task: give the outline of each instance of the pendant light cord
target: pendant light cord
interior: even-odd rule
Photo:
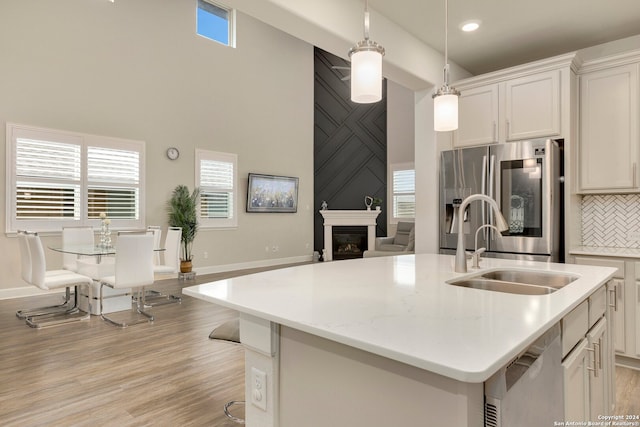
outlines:
[[[444,83],[447,87],[449,83],[449,74],[448,51],[448,0],[445,0],[445,55],[444,78]]]
[[[365,0],[364,24],[364,38],[365,40],[369,40],[369,32],[370,22],[368,6],[368,0]]]

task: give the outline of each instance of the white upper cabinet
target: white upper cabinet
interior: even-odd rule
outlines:
[[[459,98],[459,126],[458,130],[454,132],[454,147],[461,147],[488,144],[498,142],[499,98],[499,93],[498,84],[491,85],[463,90]]]
[[[579,148],[579,190],[584,193],[613,192],[636,192],[640,190],[638,182],[638,146],[640,142],[638,132],[638,64],[628,64],[585,73],[580,76],[580,98],[579,119],[580,125]]]
[[[550,71],[510,80],[505,82],[505,110],[504,114],[505,140],[510,141],[560,135],[560,71]]]
[[[460,147],[521,140],[534,138],[559,136],[561,128],[560,70],[553,70],[523,76],[481,86],[460,87],[461,93],[459,101],[459,129],[453,132],[453,147]]]

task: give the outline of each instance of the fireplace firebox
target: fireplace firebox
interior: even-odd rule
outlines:
[[[368,231],[366,226],[334,226],[332,230],[332,238],[333,260],[341,260],[359,258],[363,258],[363,252],[368,248]]]

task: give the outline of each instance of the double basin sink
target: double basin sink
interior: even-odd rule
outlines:
[[[562,288],[568,284],[578,279],[578,276],[557,272],[543,272],[531,270],[502,269],[485,272],[475,276],[452,280],[446,283],[457,286],[514,294],[529,295],[543,295],[550,294]]]

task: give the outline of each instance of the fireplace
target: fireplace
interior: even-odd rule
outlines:
[[[368,247],[368,231],[366,226],[334,226],[332,229],[332,242],[333,260],[341,260],[359,258],[363,258],[363,253]]]
[[[325,261],[330,261],[334,259],[334,255],[335,249],[333,244],[334,240],[333,227],[363,227],[367,234],[366,238],[359,247],[361,252],[365,250],[373,250],[375,246],[375,241],[376,217],[380,214],[381,210],[332,210],[324,209],[319,211],[324,219],[324,244],[323,255]],[[357,256],[362,258],[362,255]]]

